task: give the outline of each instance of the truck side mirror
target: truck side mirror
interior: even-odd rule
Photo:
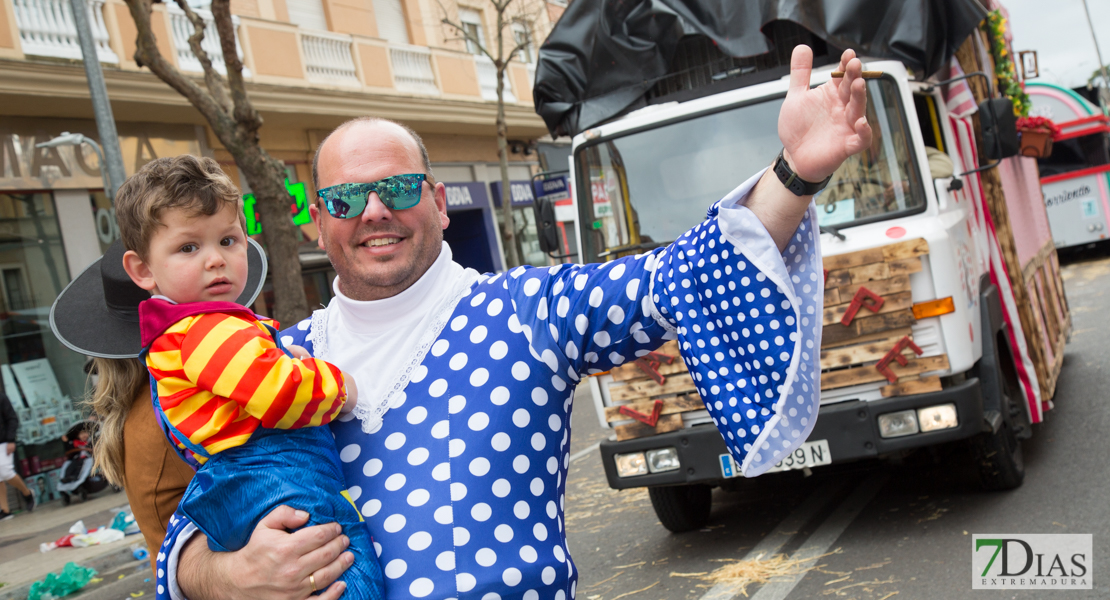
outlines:
[[[1020,147],[1012,101],[1005,97],[986,100],[979,105],[980,122],[982,134],[982,150],[984,157],[989,160],[999,160],[1018,155]]]
[[[539,246],[541,251],[548,254],[559,250],[559,237],[555,217],[554,202],[547,198],[537,198],[533,203]]]

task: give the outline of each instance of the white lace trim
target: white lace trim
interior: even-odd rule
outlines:
[[[653,261],[649,269],[650,273],[647,300],[651,317],[666,331],[671,334],[677,334],[677,328],[664,317],[659,310],[654,300],[654,290],[656,279],[657,270],[661,264],[663,256],[672,249],[668,248],[665,252],[657,255],[651,255],[646,259]]]
[[[412,374],[421,363],[442,330],[447,324],[457,304],[470,290],[474,283],[480,279],[481,275],[473,269],[466,269],[460,278],[458,291],[437,310],[432,320],[403,368],[396,376],[393,381],[378,398],[368,399],[360,397],[353,411],[354,416],[360,420],[363,432],[372,433],[380,427],[385,413],[391,408],[395,395],[403,390],[408,384]],[[313,356],[327,361],[327,329],[328,317],[326,309],[313,312],[312,320],[312,330]]]
[[[314,357],[319,358],[326,361],[328,352],[327,337],[327,330],[328,316],[327,307],[313,311],[311,318],[310,333],[309,338],[312,344],[312,353]]]

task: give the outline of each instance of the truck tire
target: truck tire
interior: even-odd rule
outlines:
[[[705,484],[693,484],[682,486],[650,487],[648,491],[654,510],[662,525],[671,532],[680,533],[702,528],[708,523],[712,504],[712,487]]]
[[[1001,375],[1001,390],[1002,396],[1000,405],[1003,409],[1003,422],[998,431],[982,433],[971,439],[971,451],[977,467],[981,487],[988,491],[1001,491],[1015,489],[1021,486],[1024,479],[1025,471],[1021,441],[1017,435],[1028,427],[1023,407],[1016,402],[1019,396],[1011,376],[1003,369]]]

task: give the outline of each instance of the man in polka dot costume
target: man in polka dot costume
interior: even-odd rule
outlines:
[[[769,171],[757,174],[710,208],[706,219],[668,247],[598,265],[517,268],[503,274],[482,275],[455,264],[441,234],[447,223],[444,185],[432,179],[426,152],[415,133],[384,120],[356,120],[338,128],[318,149],[318,188],[408,173],[428,174],[421,201],[411,209],[389,210],[374,193],[359,218],[339,219],[313,208],[324,247],[338,274],[334,301],[284,333],[283,342],[295,344],[355,375],[363,395],[354,413],[332,425],[351,496],[365,518],[384,569],[389,599],[566,600],[577,597],[577,572],[567,549],[564,516],[572,391],[583,376],[624,364],[675,338],[711,415],[747,476],[759,475],[806,439],[817,413],[822,287],[815,212],[809,196],[795,196]],[[351,561],[338,530],[325,525],[297,530],[307,517],[293,508],[276,510],[259,525],[247,547],[236,553],[210,554],[187,518],[174,517],[158,557],[158,598],[303,598],[318,588],[327,599],[341,597],[342,583],[332,584]],[[793,55],[791,89],[780,114],[779,131],[788,165],[805,181],[820,181],[869,143],[861,67],[850,50],[841,59],[847,77],[809,90],[811,51],[801,45]]]

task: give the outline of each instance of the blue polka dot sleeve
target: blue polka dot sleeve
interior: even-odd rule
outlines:
[[[784,252],[780,252],[758,218],[740,203],[759,179],[760,173],[711,207],[705,220],[667,248],[598,265],[564,265],[547,269],[520,268],[510,273],[506,285],[517,286],[513,294],[519,320],[535,351],[554,368],[556,358],[575,382],[581,374],[605,371],[642,355],[676,336],[685,361],[709,411],[746,476],[760,475],[805,441],[814,424],[819,402],[819,356],[822,304],[820,258],[816,228],[816,212],[812,206]]]
[[[593,265],[562,265],[549,268],[519,268],[509,273],[506,284],[510,287],[519,324],[535,352],[557,372],[565,372],[571,380],[578,381],[582,375],[602,372],[644,355],[676,335],[658,317],[646,293],[655,259],[651,253]]]
[[[815,209],[813,205],[781,254],[758,218],[738,201],[747,193],[743,186],[710,208],[707,220],[691,230],[662,253],[651,287],[653,301],[669,323],[677,329],[681,352],[708,410],[746,477],[753,477],[766,471],[803,443],[814,427],[819,405],[819,356],[823,294]]]

